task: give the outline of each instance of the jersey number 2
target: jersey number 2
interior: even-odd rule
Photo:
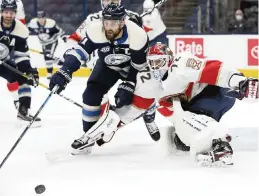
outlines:
[[[144,82],[145,84],[145,80],[150,80],[151,78],[150,67],[148,66],[146,66],[144,70],[138,71],[141,73],[147,73],[147,74],[140,76],[140,78],[143,84]]]

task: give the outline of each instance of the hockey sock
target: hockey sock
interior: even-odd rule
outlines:
[[[83,127],[83,131],[86,132],[97,122],[101,115],[101,107],[99,106],[91,106],[84,104],[82,110]]]
[[[29,85],[28,84],[24,84],[20,86],[18,91],[19,97],[19,101],[20,105],[22,105],[26,107],[26,108],[30,108],[31,102],[31,89]]]

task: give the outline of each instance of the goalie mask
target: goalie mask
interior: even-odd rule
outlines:
[[[168,46],[159,42],[157,42],[154,46],[150,47],[148,53],[147,58],[147,62],[150,68],[154,74],[154,76],[157,80],[161,80],[168,69],[172,63],[173,59],[173,53]]]

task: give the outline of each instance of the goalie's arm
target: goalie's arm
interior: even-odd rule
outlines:
[[[185,79],[185,81],[190,82],[214,85],[226,88],[238,89],[240,82],[246,80],[246,77],[241,74],[238,70],[224,66],[223,62],[218,60],[211,60],[201,59],[189,53],[183,52],[185,53],[180,53],[174,57],[174,61],[168,72],[168,77],[164,83],[165,87],[169,87],[177,77]]]

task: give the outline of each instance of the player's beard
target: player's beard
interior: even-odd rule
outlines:
[[[115,40],[115,39],[120,33],[122,29],[120,28],[115,31],[111,30],[105,30],[105,35],[107,39],[111,41]]]
[[[9,26],[11,26],[14,20],[12,17],[4,17],[3,20],[4,25]]]

